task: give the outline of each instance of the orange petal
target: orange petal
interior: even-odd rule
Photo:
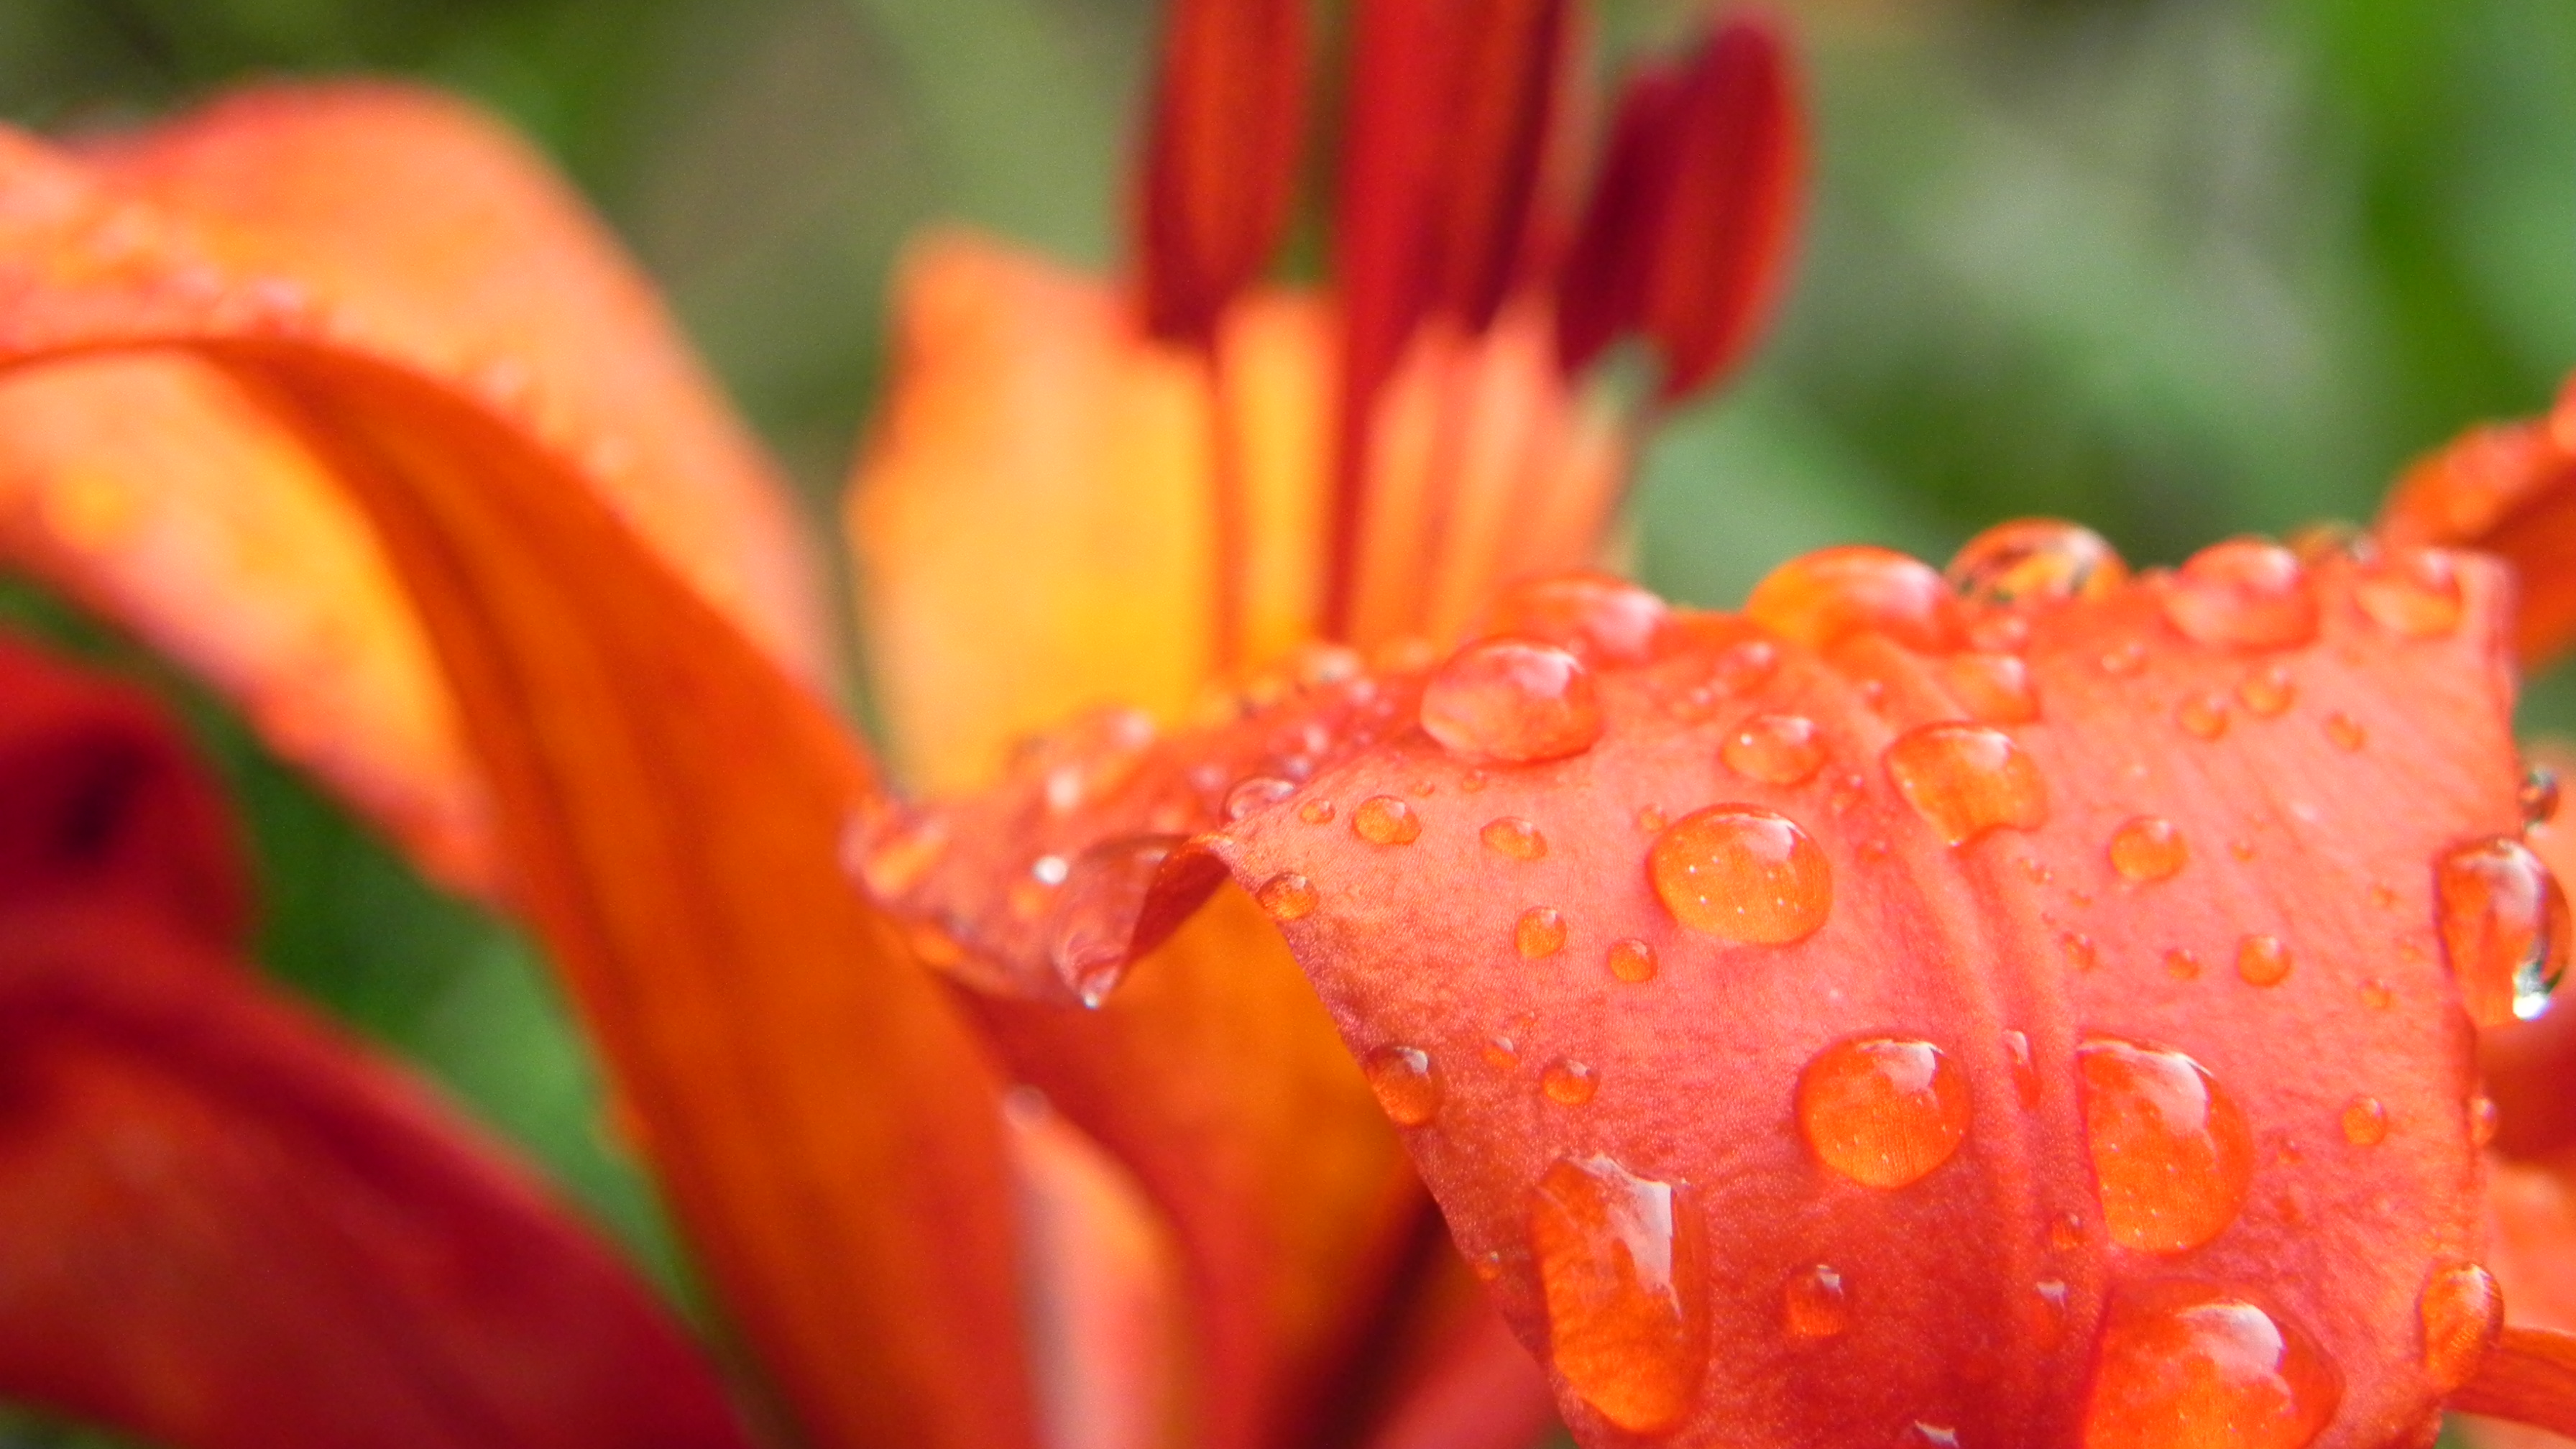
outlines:
[[[2472,547],[2496,554],[2516,568],[2520,590],[2514,630],[2517,651],[2524,665],[2534,667],[2557,657],[2576,633],[2576,532],[2576,409],[2568,421],[2506,424],[2476,428],[2409,468],[2387,500],[2376,530],[2389,544]]]
[[[171,237],[100,263],[91,232],[113,201],[78,169],[30,145],[0,137],[0,368],[27,368],[78,350],[181,345],[224,368],[292,429],[366,513],[421,619],[491,791],[498,831],[528,909],[608,1058],[617,1089],[723,1302],[812,1441],[1008,1446],[1030,1439],[997,1085],[961,1019],[839,877],[833,854],[844,821],[870,788],[865,761],[821,705],[646,546],[562,452],[537,444],[526,417],[481,400],[344,314],[325,341],[224,291],[202,296],[176,280],[194,274],[184,239]]]

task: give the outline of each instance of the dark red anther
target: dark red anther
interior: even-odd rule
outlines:
[[[1156,336],[1205,344],[1227,301],[1253,280],[1276,247],[1290,214],[1303,150],[1310,42],[1306,0],[1175,0],[1153,103],[1141,189],[1141,289],[1146,326]]]

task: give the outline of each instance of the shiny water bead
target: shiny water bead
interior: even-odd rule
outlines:
[[[2193,980],[2201,974],[2201,964],[2196,952],[2183,948],[2172,948],[2164,953],[2163,959],[2168,975],[2177,980]]]
[[[1707,1254],[1697,1195],[1686,1186],[1637,1177],[1607,1156],[1558,1159],[1541,1178],[1532,1197],[1529,1220],[1530,1244],[1546,1313],[1549,1360],[1571,1389],[1611,1424],[1633,1433],[1657,1433],[1678,1426],[1698,1400],[1708,1352]]]
[[[1336,817],[1336,808],[1332,801],[1317,796],[1302,802],[1296,813],[1301,821],[1310,825],[1321,825],[1330,823]]]
[[[1647,942],[1631,938],[1613,942],[1605,954],[1606,965],[1615,979],[1632,984],[1643,983],[1654,978],[1658,970],[1658,959],[1653,947]]]
[[[2072,1211],[2054,1215],[2048,1223],[2047,1232],[2051,1246],[2061,1252],[2072,1251],[2085,1242],[2083,1219]]]
[[[1098,1007],[1119,983],[1129,962],[1136,924],[1163,865],[1183,842],[1175,835],[1149,835],[1109,841],[1085,851],[1068,869],[1051,915],[1049,961],[1060,979],[1087,1006]]]
[[[2285,944],[2274,935],[2246,935],[2240,940],[2236,956],[2236,968],[2241,979],[2252,986],[2269,987],[2277,985],[2287,977],[2292,967],[2292,956]]]
[[[2482,1265],[2462,1263],[2439,1267],[2430,1275],[2419,1297],[2418,1316],[2423,1336],[2422,1362],[2435,1390],[2446,1394],[2472,1379],[2500,1336],[2505,1322],[2505,1304],[2495,1277]]]
[[[1469,644],[1450,657],[1428,680],[1420,702],[1420,722],[1427,734],[1450,751],[1470,758],[1512,763],[1538,762],[1582,753],[1598,740],[1605,725],[1591,673],[1570,653],[1556,646],[1502,637]]]
[[[2296,556],[2277,545],[2257,539],[2237,539],[2206,548],[2186,562],[2159,596],[2166,619],[2187,638],[2212,647],[2259,649],[2285,648],[2309,642],[2318,631],[2319,609]]]
[[[2366,729],[2345,712],[2336,711],[2329,714],[2324,721],[2324,729],[2329,741],[2339,749],[2349,752],[2359,751],[2367,744]]]
[[[1940,722],[1911,730],[1886,747],[1883,766],[1901,796],[1953,847],[1994,829],[2032,830],[2046,821],[2048,791],[2035,763],[2009,735],[1987,726]]]
[[[1422,826],[1418,815],[1406,802],[1394,796],[1378,795],[1363,800],[1351,813],[1351,827],[1353,834],[1374,845],[1395,846],[1409,844],[1419,837]]]
[[[2065,1282],[2052,1279],[2034,1283],[2030,1297],[2025,1302],[2023,1316],[2035,1349],[2042,1353],[2051,1352],[2062,1342],[2069,1312],[2070,1290]]]
[[[1847,1331],[1850,1319],[1848,1297],[1841,1273],[1828,1265],[1816,1264],[1792,1274],[1783,1290],[1783,1323],[1792,1338],[1821,1339],[1836,1337]]]
[[[2492,1143],[2500,1127],[2500,1110],[2492,1099],[2481,1094],[2472,1099],[2468,1107],[2469,1136],[2472,1145],[2482,1148]]]
[[[1985,530],[1962,547],[1944,572],[1955,591],[1975,604],[2002,606],[2104,598],[2127,579],[2127,566],[2106,540],[2079,525],[2052,519],[2024,519],[2003,523]]]
[[[2366,979],[2357,990],[2364,1007],[2374,1010],[2385,1010],[2394,1003],[2394,990],[2383,980],[2375,977]]]
[[[2077,1048],[2087,1139],[2106,1226],[2114,1243],[2160,1254],[2186,1251],[2214,1238],[2238,1217],[2250,1187],[2254,1154],[2252,1131],[2236,1102],[2201,1065],[2179,1051],[2107,1037],[2088,1037]]]
[[[1735,943],[1786,944],[1813,934],[1830,916],[1833,874],[1823,853],[1803,829],[1783,816],[1748,805],[1716,805],[1693,812],[1661,831],[1649,850],[1649,879],[1661,901],[1680,924],[1696,932]]]
[[[1972,719],[1989,724],[2025,723],[2040,717],[2039,702],[2025,662],[2011,653],[1965,652],[1942,659],[1939,672],[1942,683]]]
[[[2259,717],[2270,718],[2279,716],[2290,708],[2297,698],[2295,684],[2285,667],[2275,663],[2258,666],[2238,681],[2235,690],[2236,696],[2249,712]]]
[[[2374,1146],[2384,1140],[2388,1131],[2388,1117],[2385,1105],[2375,1098],[2365,1096],[2354,1098],[2346,1104],[2340,1115],[2341,1132],[2347,1141],[2359,1146]]]
[[[1497,1035],[1488,1039],[1480,1049],[1480,1054],[1488,1064],[1500,1068],[1507,1068],[1517,1065],[1519,1058],[1519,1046],[1510,1036]]]
[[[1799,784],[1812,777],[1825,761],[1825,749],[1816,725],[1804,716],[1785,714],[1760,714],[1745,720],[1721,745],[1720,758],[1727,767],[1743,777],[1765,783],[1785,786]]]
[[[2186,696],[2175,708],[2175,721],[2185,732],[2203,740],[2216,740],[2224,734],[2230,720],[2225,700],[2214,693],[2195,693]]]
[[[2098,963],[2098,953],[2096,945],[2090,937],[2080,932],[2067,931],[2060,934],[2059,943],[2061,953],[2070,967],[2080,971],[2091,971]]]
[[[1547,851],[1547,840],[1535,823],[1516,817],[1500,817],[1486,823],[1479,832],[1479,838],[1485,847],[1507,858],[1520,861],[1532,861],[1544,857]]]
[[[2226,1288],[2187,1280],[2127,1284],[2114,1292],[2105,1315],[2081,1435],[2082,1449],[2303,1449],[2315,1441],[2332,1420],[2342,1398],[2341,1372],[2303,1331]]]
[[[1542,906],[1528,909],[1521,914],[1515,923],[1514,936],[1516,950],[1523,958],[1536,959],[1555,954],[1564,947],[1567,930],[1562,913],[1555,908]]]
[[[1951,638],[1950,595],[1940,575],[1920,561],[1894,551],[1870,546],[1845,546],[1816,551],[1782,564],[1757,584],[1746,601],[1745,615],[1786,638],[1822,650],[1857,632],[1880,632],[1911,648],[1927,652],[1941,649]]]
[[[2548,824],[2556,818],[2560,802],[2560,781],[2556,771],[2547,765],[2532,765],[2527,768],[2517,795],[2517,802],[2526,828]]]
[[[1561,1105],[1578,1106],[1589,1102],[1597,1092],[1598,1080],[1596,1072],[1588,1064],[1568,1059],[1561,1059],[1550,1063],[1542,1072],[1541,1091],[1548,1099]]]
[[[1410,1046],[1388,1045],[1369,1053],[1363,1067],[1369,1085],[1388,1118],[1400,1127],[1419,1127],[1434,1121],[1445,1099],[1445,1085],[1436,1063],[1427,1052]]]
[[[1271,876],[1254,891],[1256,903],[1274,919],[1284,921],[1299,919],[1313,912],[1321,902],[1317,890],[1305,876],[1290,871]]]
[[[2546,1008],[2549,994],[2566,969],[2570,947],[2568,902],[2558,882],[2536,853],[2517,838],[2499,836],[2463,845],[2444,854],[2435,864],[2436,924],[2443,951],[2471,1020],[2481,1027],[2537,1017]]]
[[[1932,1043],[1896,1038],[1860,1038],[1837,1043],[1812,1058],[1800,1075],[1794,1100],[1802,1136],[1817,1158],[1832,1170],[1870,1187],[1897,1188],[1918,1180],[1951,1158],[1969,1131],[1972,1109],[1966,1076]]]
[[[2353,582],[2354,600],[2364,614],[2389,633],[2408,639],[2438,638],[2452,633],[2461,622],[2465,606],[2455,561],[2446,551],[2394,547],[2383,551],[2357,569]]]
[[[2017,1098],[2024,1108],[2037,1107],[2040,1098],[2041,1085],[2027,1034],[2018,1030],[2005,1030],[2003,1037]]]
[[[1237,782],[1228,792],[1221,812],[1228,823],[1238,822],[1295,794],[1296,786],[1292,781],[1275,777],[1255,775]],[[1328,802],[1310,801],[1300,811],[1301,818],[1305,818],[1307,807],[1322,805],[1325,819],[1330,819],[1331,807]]]
[[[1953,1426],[1915,1419],[1898,1439],[1905,1449],[1960,1449],[1961,1442],[1957,1429]]]
[[[860,882],[878,901],[891,901],[903,896],[924,880],[945,854],[951,839],[951,828],[945,816],[938,814],[923,814],[898,819],[880,828],[858,852],[856,872]]]
[[[2111,839],[2107,852],[2116,871],[2125,879],[2140,883],[2164,880],[2179,872],[2188,861],[2187,843],[2174,825],[2159,817],[2135,817],[2120,826]]]
[[[1520,583],[1506,590],[1487,613],[1482,633],[1523,637],[1558,645],[1588,660],[1608,664],[1638,663],[1650,656],[1669,609],[1661,598],[1637,585],[1600,571],[1578,570]]]

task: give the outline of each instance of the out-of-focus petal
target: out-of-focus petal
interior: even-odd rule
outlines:
[[[2527,667],[2557,658],[2576,631],[2576,495],[2576,403],[2563,402],[2557,419],[2476,427],[2411,467],[2386,501],[2376,530],[2390,544],[2470,547],[2493,553],[2515,566],[2520,591],[2513,634],[2518,654]]]
[[[905,954],[891,927],[852,895],[834,863],[840,832],[872,788],[867,762],[821,704],[665,562],[519,409],[476,396],[350,310],[319,336],[308,323],[184,285],[200,257],[176,234],[101,261],[92,242],[118,200],[79,167],[19,140],[0,137],[0,368],[121,347],[183,347],[227,370],[291,429],[366,513],[420,617],[486,781],[515,888],[608,1058],[614,1086],[725,1306],[801,1429],[816,1444],[900,1441],[958,1449],[1027,1444],[1031,1434],[998,1085],[965,1023]]]

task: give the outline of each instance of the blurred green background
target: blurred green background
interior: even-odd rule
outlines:
[[[1812,545],[1866,538],[1940,559],[1985,521],[2048,512],[2089,520],[2139,562],[2170,561],[2216,536],[2367,513],[2394,468],[2473,419],[2538,411],[2576,355],[2576,6],[2552,0],[1784,0],[1809,54],[1820,163],[1803,265],[1777,334],[1736,389],[1673,420],[1642,465],[1637,553],[1649,582],[1692,602],[1731,604],[1773,562]],[[0,0],[0,120],[51,130],[131,123],[255,76],[372,70],[414,76],[479,97],[546,147],[633,246],[744,409],[793,468],[821,525],[849,446],[883,377],[884,276],[905,235],[934,218],[964,218],[1094,265],[1116,259],[1125,152],[1156,15],[1146,0]],[[260,753],[226,715],[166,675],[238,788],[266,876],[266,958],[281,977],[423,1064],[482,1117],[526,1147],[684,1299],[687,1293],[645,1193],[598,1127],[591,1071],[525,941],[427,889],[334,808]],[[148,674],[152,662],[27,588],[0,585],[5,616]],[[1698,7],[1634,0],[1601,8],[1605,53],[1668,38]],[[0,1418],[0,1446],[108,1442],[34,1417]],[[2543,723],[2576,720],[2576,692],[2544,686],[2532,710]]]

